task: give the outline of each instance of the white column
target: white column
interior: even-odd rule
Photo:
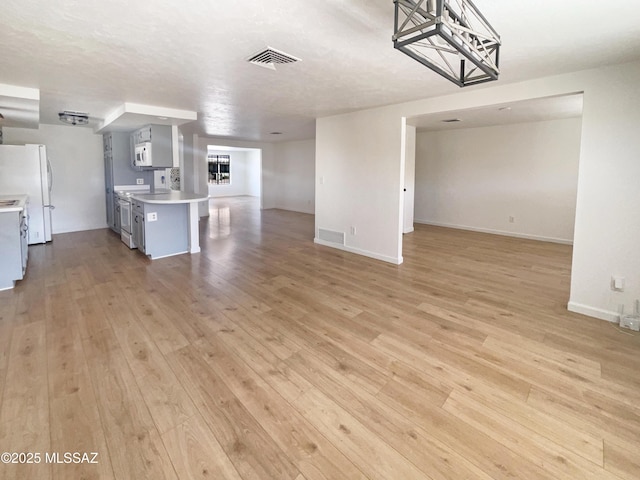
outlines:
[[[199,219],[198,202],[189,202],[189,251],[191,254],[200,252],[201,250],[199,244]]]

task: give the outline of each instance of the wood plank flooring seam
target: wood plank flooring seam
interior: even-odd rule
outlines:
[[[94,379],[90,372],[89,366],[87,362],[87,356],[84,342],[81,340],[81,346],[83,353],[83,357],[87,370],[89,373],[89,378],[91,382],[94,397],[98,396],[98,392],[94,383]],[[116,470],[114,464],[114,456],[111,451],[111,448],[106,438],[105,439],[105,446],[109,454],[109,461],[111,465],[111,468],[115,475]],[[99,408],[98,409],[98,417],[100,421],[101,425],[101,431],[106,432],[104,420]],[[111,328],[110,323],[107,328]]]

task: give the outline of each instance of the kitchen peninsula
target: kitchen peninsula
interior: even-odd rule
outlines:
[[[131,195],[132,205],[132,235],[139,250],[154,259],[185,253],[200,253],[199,238],[199,223],[198,202],[207,201],[209,196],[200,194],[175,191],[164,191],[153,193],[138,193]]]

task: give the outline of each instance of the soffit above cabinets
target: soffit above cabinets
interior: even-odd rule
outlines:
[[[30,128],[35,129],[39,128],[40,114],[40,94],[38,89],[29,88],[4,84],[0,84],[0,113],[4,117],[1,122],[0,126],[5,127],[9,127]]]
[[[108,114],[102,123],[97,126],[96,133],[104,133],[114,131],[123,131],[128,132],[149,124],[179,126],[197,120],[197,112],[177,109],[131,103],[125,103]]]

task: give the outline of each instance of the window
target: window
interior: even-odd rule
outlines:
[[[208,173],[209,171],[208,182],[211,184],[230,184],[230,155],[218,155],[208,154]]]

